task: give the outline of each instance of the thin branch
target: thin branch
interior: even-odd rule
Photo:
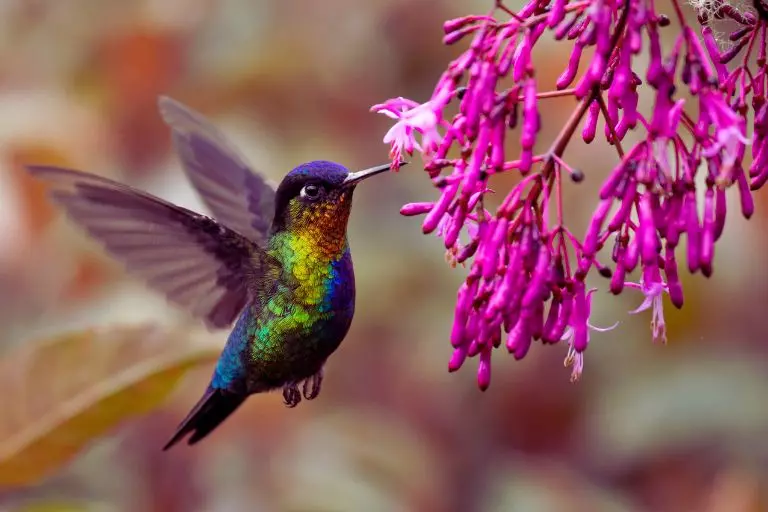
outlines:
[[[610,128],[610,132],[613,139],[613,144],[616,148],[619,157],[623,159],[624,153],[622,146],[611,119],[608,111],[606,103],[601,93],[598,93],[597,98],[599,105],[607,126]]]

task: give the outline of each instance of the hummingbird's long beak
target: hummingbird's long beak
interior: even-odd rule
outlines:
[[[390,163],[359,171],[348,173],[343,183],[345,187],[353,186],[363,180],[380,173],[390,170],[392,166]],[[400,162],[400,166],[404,166],[408,162]]]

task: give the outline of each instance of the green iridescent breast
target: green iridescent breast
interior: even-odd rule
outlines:
[[[318,254],[305,238],[284,234],[276,234],[269,251],[283,262],[283,275],[270,292],[261,297],[259,311],[248,328],[251,365],[256,373],[263,374],[268,373],[272,379],[308,377],[316,372],[325,360],[338,346],[348,331],[354,311],[355,288],[351,256],[347,247],[337,258],[328,258]]]

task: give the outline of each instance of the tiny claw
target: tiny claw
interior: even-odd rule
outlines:
[[[303,395],[305,399],[309,400],[313,400],[319,395],[321,388],[323,377],[323,369],[320,369],[317,373],[310,377],[304,380],[303,385]]]
[[[283,392],[284,402],[287,407],[292,408],[296,407],[301,401],[301,394],[298,388],[297,383],[293,383],[283,386]]]

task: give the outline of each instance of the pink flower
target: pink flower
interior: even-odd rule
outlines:
[[[732,124],[717,131],[715,143],[701,153],[706,157],[712,157],[716,155],[721,151],[723,152],[722,164],[724,168],[729,169],[733,166],[739,157],[740,152],[743,151],[743,146],[751,143],[750,139],[746,138],[742,127],[736,124]]]
[[[483,194],[490,190],[485,189],[471,196],[465,209],[455,207],[445,210],[436,222],[435,233],[437,237],[444,239],[446,249],[445,260],[452,267],[456,267],[458,263],[463,265],[466,257],[462,257],[462,253],[479,243],[479,226],[476,213],[473,212]],[[421,203],[410,203],[403,206],[400,211],[401,215],[410,216],[429,214],[437,206],[435,203],[423,202]],[[463,228],[470,241],[466,244],[461,241],[459,235]],[[484,210],[486,216],[490,216],[489,212]]]
[[[589,317],[591,314],[592,294],[598,289],[593,288],[583,295],[583,283],[581,283],[582,293],[581,297],[577,294],[574,298],[574,306],[572,309],[569,325],[561,338],[561,341],[566,341],[569,345],[567,354],[564,362],[565,366],[572,366],[571,382],[577,382],[582,374],[584,363],[584,357],[583,352],[590,341],[589,331],[602,332],[607,332],[614,329],[618,326],[619,322],[614,323],[612,326],[603,328],[592,325],[589,321]]]
[[[636,314],[652,308],[652,313],[651,326],[654,341],[658,341],[667,342],[665,321],[663,311],[663,292],[669,293],[669,289],[667,285],[663,280],[660,274],[658,267],[646,267],[640,283],[628,282],[624,284],[627,287],[641,290],[645,297],[640,306],[634,310],[630,311],[630,314]]]
[[[417,149],[426,157],[424,169],[440,197],[432,203],[413,203],[403,208],[403,215],[425,215],[420,229],[442,238],[450,264],[467,262],[468,274],[458,294],[450,340],[454,350],[448,369],[456,372],[468,358],[479,357],[478,386],[485,391],[491,380],[491,352],[505,348],[518,361],[538,344],[568,343],[566,366],[572,366],[572,381],[580,377],[592,331],[603,332],[617,327],[599,328],[590,324],[592,290],[584,284],[596,273],[609,281],[609,292],[618,296],[626,286],[642,291],[645,300],[631,314],[651,310],[653,340],[667,341],[662,298],[667,292],[674,307],[683,308],[684,296],[675,253],[685,239],[685,268],[708,277],[714,272],[716,250],[730,207],[727,189],[737,190],[743,217],[752,217],[755,207],[752,192],[768,183],[768,29],[768,10],[757,1],[754,12],[740,12],[724,1],[697,5],[698,17],[667,16],[650,1],[606,0],[583,2],[526,0],[513,11],[498,1],[490,13],[460,17],[444,24],[446,46],[471,37],[471,43],[444,69],[429,101],[423,104],[397,97],[372,108],[396,121],[385,137],[394,160]],[[615,167],[601,187],[595,212],[583,238],[574,234],[565,214],[563,191],[583,181],[586,173],[566,161],[579,127],[585,144],[600,139],[615,147]],[[538,42],[551,39],[571,52],[567,65],[550,91],[540,71],[551,63],[532,58]],[[542,101],[570,96],[578,100],[563,125],[543,116]],[[708,24],[711,19],[728,18],[739,26],[727,38],[735,44],[721,52]],[[510,186],[499,201],[486,201],[491,178],[506,173]],[[640,283],[627,283],[627,275],[636,269],[642,271]],[[750,168],[744,170],[747,145],[752,143]],[[638,110],[639,97],[643,94],[653,102]],[[633,142],[624,141],[631,129]]]
[[[420,104],[402,97],[398,97],[381,104],[373,105],[371,111],[383,114],[397,121],[384,136],[383,142],[391,145],[390,154],[394,169],[398,168],[404,151],[412,156],[414,148],[426,156],[432,155],[442,139],[437,129],[439,118],[435,102],[431,101]],[[417,141],[415,136],[417,132],[421,135],[421,144]]]
[[[715,137],[712,144],[701,153],[705,158],[713,158],[722,152],[722,166],[727,174],[735,163],[743,158],[744,146],[752,143],[745,135],[745,120],[729,106],[721,94],[706,91],[700,95],[701,117],[700,124],[709,129],[709,124],[715,127]]]

